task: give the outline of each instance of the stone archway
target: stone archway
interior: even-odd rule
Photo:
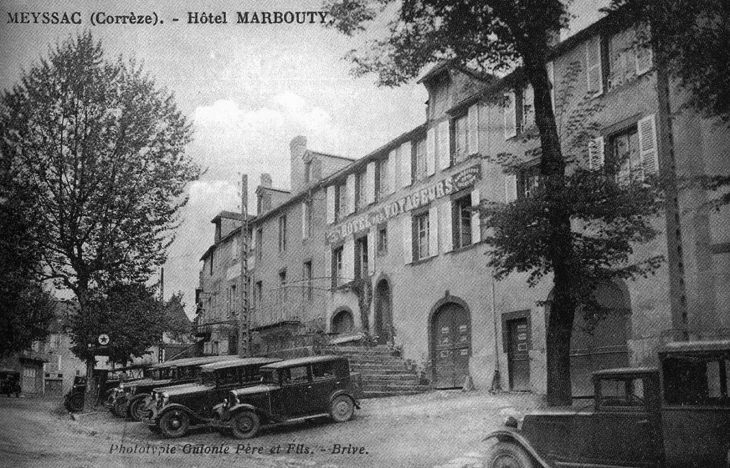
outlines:
[[[374,333],[377,337],[378,344],[388,344],[393,342],[394,329],[393,328],[392,301],[392,295],[390,285],[387,279],[380,279],[376,285],[374,297]]]
[[[430,343],[434,388],[452,388],[461,387],[469,375],[469,361],[471,354],[471,331],[470,314],[468,309],[463,301],[454,297],[447,297],[438,302],[432,310],[429,326],[430,330]]]
[[[344,334],[351,333],[354,329],[354,320],[352,312],[348,308],[344,308],[334,312],[331,323],[331,329],[332,333],[340,334]]]

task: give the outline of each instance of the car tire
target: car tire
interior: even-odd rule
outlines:
[[[161,428],[157,425],[149,425],[148,423],[148,428],[152,433],[159,434],[161,433]]]
[[[146,412],[144,409],[145,402],[145,398],[141,397],[134,400],[130,403],[128,412],[131,419],[135,421],[141,421],[144,416]]]
[[[353,417],[354,411],[354,402],[349,396],[343,395],[339,395],[333,399],[330,405],[330,414],[333,420],[338,423],[349,421]]]
[[[242,411],[234,416],[232,420],[231,431],[233,436],[239,439],[247,439],[255,437],[259,430],[260,426],[260,419],[257,414],[251,411]]]
[[[128,414],[127,413],[127,408],[126,401],[122,399],[118,400],[118,402],[117,400],[113,406],[114,414],[122,418],[127,418]]]
[[[190,424],[190,419],[188,415],[185,411],[178,409],[174,409],[164,413],[160,419],[159,426],[163,435],[168,438],[178,438],[186,435]]]
[[[72,412],[79,412],[83,410],[84,406],[84,393],[74,393],[67,399],[66,404],[66,409]]]
[[[483,467],[486,468],[534,468],[535,465],[531,456],[520,446],[514,443],[508,442],[499,442],[491,447],[484,460]]]

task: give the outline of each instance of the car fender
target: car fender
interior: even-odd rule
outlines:
[[[179,410],[184,412],[190,416],[195,417],[195,413],[191,411],[184,405],[177,403],[171,403],[166,405],[160,409],[157,415],[158,420],[165,414],[171,411]]]
[[[549,462],[539,454],[535,448],[530,444],[528,440],[515,430],[503,429],[505,430],[498,430],[490,433],[482,440],[485,441],[492,439],[496,439],[501,442],[511,442],[521,447],[531,455],[538,465],[544,468],[553,468],[554,465]]]
[[[343,395],[348,397],[352,400],[355,407],[355,408],[360,409],[359,403],[357,399],[355,398],[353,394],[348,391],[343,389],[341,389],[334,391],[330,396],[329,401],[331,402],[337,397]]]
[[[250,411],[255,413],[265,418],[273,421],[280,422],[281,418],[277,417],[269,412],[250,404],[246,403],[242,403],[234,406],[228,410],[229,418],[231,420],[234,416],[242,411]]]

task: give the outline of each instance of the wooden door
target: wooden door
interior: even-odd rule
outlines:
[[[530,389],[530,367],[529,356],[530,342],[528,324],[527,318],[521,318],[507,321],[508,333],[508,365],[510,390],[526,391]]]
[[[432,348],[434,352],[433,360],[434,364],[434,387],[439,388],[449,388],[462,387],[469,372],[470,340],[470,331],[469,316],[465,309],[457,304],[452,303],[444,306],[435,314],[432,333]]]

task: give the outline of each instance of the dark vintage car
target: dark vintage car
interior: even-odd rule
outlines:
[[[338,356],[315,356],[287,360],[262,367],[260,371],[263,378],[261,384],[229,392],[228,399],[214,408],[215,418],[211,424],[222,432],[231,433],[236,437],[242,439],[254,437],[261,427],[325,416],[330,416],[335,422],[345,422],[352,418],[355,408],[359,408],[357,397],[359,390],[356,380],[350,373],[348,359]]]
[[[115,390],[121,383],[142,378],[149,365],[135,365],[112,369],[95,369],[94,372],[95,379],[99,387],[98,397],[98,401],[107,404],[112,401]],[[75,412],[81,411],[84,405],[86,386],[86,376],[75,376],[72,387],[67,393],[64,398],[64,405],[68,411]]]
[[[525,415],[521,423],[513,417],[508,417],[504,428],[488,435],[486,439],[496,439],[486,458],[484,466],[489,468],[574,467],[636,467],[717,468],[730,466],[730,341],[701,342],[682,342],[668,344],[659,354],[660,368],[635,368],[598,371],[593,376],[595,394],[593,404],[581,410],[554,410]]]
[[[0,369],[0,393],[4,394],[9,398],[13,393],[18,399],[21,393],[20,376],[20,372],[12,369]]]
[[[242,358],[237,360],[208,364],[200,367],[201,381],[193,385],[172,386],[154,389],[145,410],[146,414],[143,418],[153,432],[161,432],[165,436],[171,438],[184,436],[191,427],[206,425],[213,419],[213,407],[224,400],[229,391],[248,386],[260,384],[261,376],[259,370],[261,366],[279,361],[279,359],[267,358]]]
[[[154,388],[172,385],[178,385],[195,383],[200,378],[200,366],[211,363],[238,359],[237,356],[224,355],[222,356],[211,356],[187,358],[169,361],[154,365],[150,369],[150,377],[127,384],[117,391],[111,404],[114,413],[121,417],[128,417],[138,422],[145,414],[145,401]]]

